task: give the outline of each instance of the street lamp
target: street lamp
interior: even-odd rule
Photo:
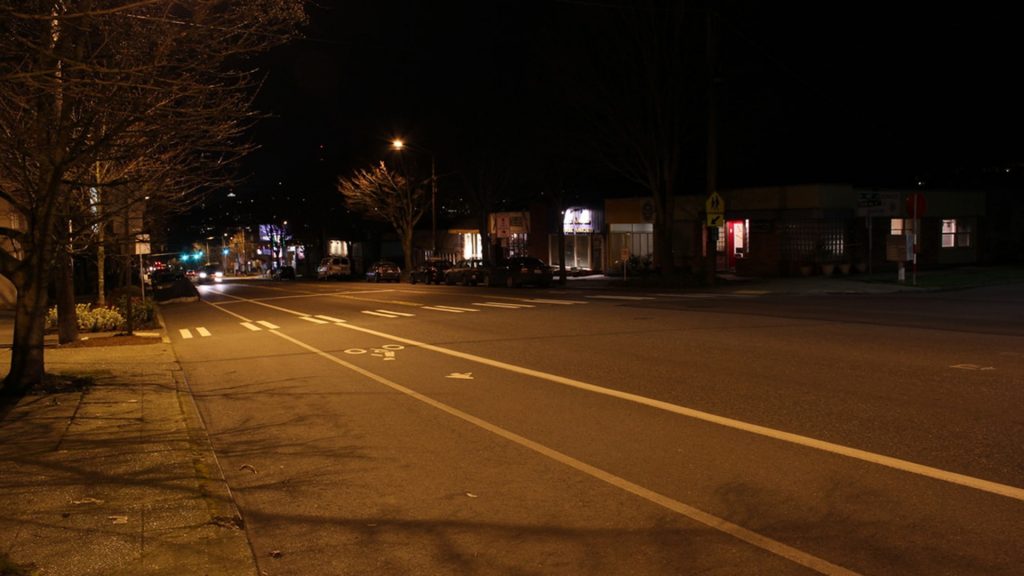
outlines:
[[[437,236],[436,229],[436,206],[437,184],[435,157],[432,151],[426,149],[419,146],[414,147],[431,155],[431,228],[432,232],[431,237],[431,256],[436,256],[436,240]],[[391,143],[392,149],[400,152],[408,146],[406,142],[400,138],[394,138]]]

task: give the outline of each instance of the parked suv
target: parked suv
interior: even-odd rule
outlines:
[[[352,273],[350,258],[337,256],[323,258],[317,269],[317,280],[348,278]]]

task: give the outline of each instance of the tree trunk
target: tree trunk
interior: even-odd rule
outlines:
[[[42,382],[44,374],[44,342],[45,308],[47,296],[47,271],[39,263],[41,259],[33,256],[31,264],[34,270],[16,279],[17,296],[15,308],[15,321],[12,346],[10,371],[3,382],[2,391],[5,395],[21,396],[34,385]]]
[[[403,278],[407,278],[412,269],[413,264],[413,255],[412,251],[413,247],[413,227],[411,226],[402,232],[402,241],[404,256],[404,266],[401,274]]]
[[[665,190],[658,199],[655,217],[655,245],[654,264],[659,270],[662,275],[672,274],[675,269],[673,242],[674,207],[675,202],[671,190]]]
[[[58,323],[59,343],[64,344],[76,341],[78,337],[78,324],[75,304],[73,266],[73,259],[69,253],[64,253],[58,256],[54,270],[56,274],[55,280],[57,291]]]

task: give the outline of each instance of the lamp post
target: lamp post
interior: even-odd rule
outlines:
[[[436,256],[436,206],[437,184],[435,156],[432,151],[417,146],[416,148],[428,153],[431,159],[431,250],[431,256]],[[392,139],[392,149],[400,152],[409,146],[400,138]]]

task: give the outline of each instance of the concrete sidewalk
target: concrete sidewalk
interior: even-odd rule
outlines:
[[[79,380],[52,385],[0,411],[0,492],[4,511],[0,518],[0,553],[19,566],[34,567],[39,575],[257,575],[252,551],[170,345],[156,337],[151,344],[89,347],[46,347],[46,373],[72,375]],[[5,337],[0,359],[3,372],[10,368],[10,316],[0,312],[0,337]]]

